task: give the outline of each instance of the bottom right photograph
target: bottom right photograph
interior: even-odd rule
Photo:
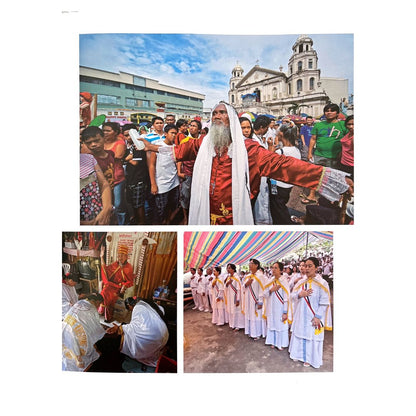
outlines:
[[[184,373],[269,373],[292,372],[333,372],[334,296],[334,277],[333,232],[289,231],[262,232],[256,231],[228,231],[222,232],[184,232]]]

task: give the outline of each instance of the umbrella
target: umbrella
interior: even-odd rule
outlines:
[[[276,117],[276,116],[268,114],[261,114],[259,115],[270,117],[268,118],[275,119]]]
[[[103,114],[101,114],[93,119],[89,125],[90,126],[97,126],[97,127],[102,125],[105,121],[106,120],[106,116]]]

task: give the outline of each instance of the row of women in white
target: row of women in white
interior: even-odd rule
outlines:
[[[323,364],[323,343],[325,330],[332,330],[332,320],[329,284],[317,273],[320,261],[313,256],[300,264],[300,275],[289,280],[286,275],[282,275],[283,263],[277,262],[272,265],[272,276],[268,276],[263,273],[258,260],[252,258],[249,263],[250,272],[241,279],[236,270],[236,265],[227,264],[227,275],[221,275],[221,267],[208,268],[204,277],[201,269],[190,279],[196,308],[207,311],[208,298],[212,308],[212,323],[218,325],[228,324],[234,330],[244,329],[246,334],[256,340],[265,337],[265,343],[281,350],[288,347],[291,360],[302,361],[304,366],[318,368]]]

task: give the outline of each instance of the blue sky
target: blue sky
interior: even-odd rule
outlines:
[[[80,65],[115,72],[121,71],[156,79],[161,83],[201,93],[206,95],[204,107],[209,108],[221,99],[228,100],[228,90],[231,71],[237,62],[243,67],[245,75],[257,62],[261,67],[278,70],[279,66],[283,66],[283,72],[287,72],[287,64],[292,52],[292,46],[299,35],[213,35],[191,34],[80,34]],[[349,93],[353,92],[353,34],[307,34],[313,39],[314,47],[318,54],[318,66],[321,70],[321,76],[347,78],[349,82]]]

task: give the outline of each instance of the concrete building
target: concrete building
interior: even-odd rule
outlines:
[[[245,111],[263,114],[270,114],[278,117],[283,115],[305,113],[314,117],[322,116],[323,108],[328,102],[339,104],[348,100],[348,79],[321,77],[321,69],[319,69],[317,52],[313,48],[313,40],[305,35],[300,35],[292,47],[292,54],[288,62],[288,70],[285,74],[281,65],[278,70],[263,68],[256,64],[245,76],[243,68],[238,64],[233,68],[229,84],[229,102],[235,107],[238,112]]]
[[[108,120],[116,121],[118,120],[137,121],[137,114],[147,114],[148,116],[141,116],[139,122],[154,115],[175,114],[177,119],[182,118],[189,119],[203,114],[203,101],[206,95],[195,92],[162,84],[156,80],[124,72],[115,73],[87,67],[80,66],[80,91],[87,91],[96,97],[97,115],[105,114]]]

